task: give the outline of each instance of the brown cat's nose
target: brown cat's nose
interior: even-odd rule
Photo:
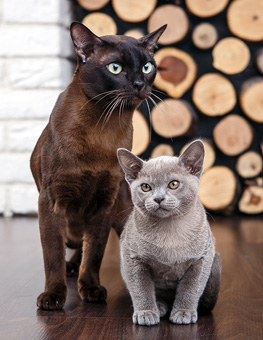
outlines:
[[[140,91],[143,87],[144,86],[144,82],[141,80],[135,80],[133,84],[134,87]]]

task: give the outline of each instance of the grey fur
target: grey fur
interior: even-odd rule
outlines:
[[[120,164],[124,171],[126,179],[130,186],[134,208],[126,223],[121,239],[121,272],[131,296],[134,308],[133,319],[134,324],[151,326],[159,323],[161,317],[165,315],[168,310],[167,299],[170,292],[174,295],[170,318],[171,323],[182,324],[196,323],[198,316],[197,311],[198,307],[210,311],[216,303],[220,285],[221,265],[219,254],[215,254],[215,245],[213,236],[207,219],[205,210],[198,197],[198,191],[204,156],[204,148],[201,141],[197,140],[191,144],[179,158],[163,156],[146,162],[124,149],[118,149],[118,157]],[[175,180],[179,182],[178,188],[174,189],[169,188],[168,184]],[[141,186],[144,182],[151,186],[151,190],[147,192],[143,191]],[[156,296],[159,291],[165,300],[157,300]],[[172,185],[176,186],[176,181]]]

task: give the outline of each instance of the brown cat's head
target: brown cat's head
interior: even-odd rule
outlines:
[[[81,23],[75,22],[71,26],[71,35],[78,58],[78,66],[75,75],[80,86],[89,100],[100,101],[101,105],[106,107],[112,101],[112,107],[123,106],[134,109],[145,99],[151,95],[152,86],[156,73],[156,65],[153,58],[154,49],[157,47],[157,41],[166,28],[166,25],[140,39],[124,36],[111,35],[100,37],[97,36]]]

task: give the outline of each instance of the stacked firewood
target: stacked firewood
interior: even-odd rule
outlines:
[[[138,38],[158,28],[164,24],[169,24],[159,41],[160,47],[155,55],[158,71],[154,84],[156,88],[148,105],[143,105],[134,113],[134,135],[133,152],[145,158],[178,154],[195,138],[202,138],[206,152],[203,175],[200,186],[200,199],[208,210],[230,214],[238,211],[249,214],[263,214],[263,56],[263,1],[255,0],[177,0],[171,1],[143,0],[78,0],[83,9],[83,23],[98,35],[117,34],[126,34]]]

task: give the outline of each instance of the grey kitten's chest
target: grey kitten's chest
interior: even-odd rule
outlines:
[[[175,288],[178,281],[182,278],[189,267],[193,264],[195,260],[189,260],[185,262],[181,263],[176,263],[172,265],[166,265],[154,260],[149,260],[148,263],[150,267],[150,270],[152,278],[155,284],[156,288],[165,288],[163,289],[171,288]]]

